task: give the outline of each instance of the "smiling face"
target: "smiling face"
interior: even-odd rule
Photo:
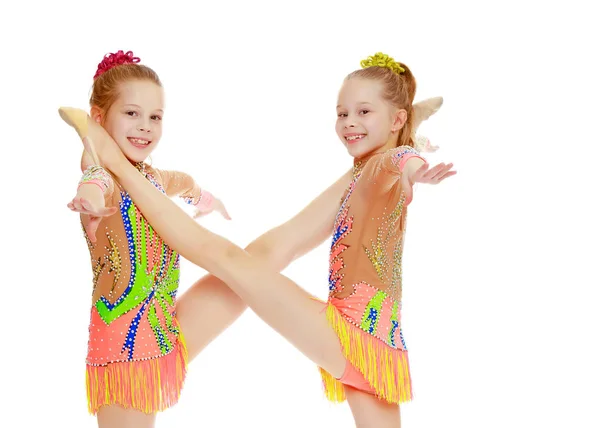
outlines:
[[[98,106],[93,106],[91,112],[93,118],[102,125],[119,146],[127,158],[134,163],[142,162],[154,151],[158,144],[162,135],[162,122],[164,111],[164,95],[162,87],[149,80],[130,80],[119,84],[118,89],[118,96],[105,113]]]
[[[382,90],[382,84],[376,80],[355,77],[347,80],[343,84],[338,96],[336,132],[352,157],[359,159],[373,152],[381,152],[396,147],[398,136],[398,132],[406,121],[407,114],[405,110],[396,108],[384,99],[381,94]]]

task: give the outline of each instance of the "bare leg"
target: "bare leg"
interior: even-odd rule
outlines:
[[[210,343],[236,320],[245,310],[247,306],[236,294],[219,279],[211,275],[206,275],[200,279],[177,300],[177,318],[180,323],[186,342],[190,362]]]
[[[206,275],[200,279],[177,300],[177,317],[186,339],[188,354],[191,361],[210,343],[236,320],[249,306],[221,280],[213,275]],[[294,260],[294,254],[287,253],[278,248],[277,243],[281,240],[276,230],[272,229],[249,244],[246,251],[253,256],[256,261],[262,263],[265,268],[278,272],[288,266]],[[278,236],[274,241],[272,235]],[[302,253],[308,249],[302,249]]]
[[[389,404],[373,395],[367,393],[350,387],[344,387],[348,403],[351,409],[356,424],[356,428],[370,428],[374,427],[381,428],[401,428],[400,410],[398,405],[394,404]]]
[[[336,377],[340,377],[344,372],[346,361],[342,353],[338,337],[328,323],[323,305],[289,279],[260,264],[245,251],[226,239],[209,231],[198,224],[165,195],[160,192],[133,167],[106,131],[83,112],[72,109],[60,109],[61,116],[76,129],[82,138],[87,137],[84,141],[87,151],[96,154],[99,161],[109,169],[128,192],[149,222],[166,243],[190,261],[212,273],[223,281],[261,318],[289,341],[314,362]]]
[[[261,318],[314,362],[337,378],[344,372],[346,362],[337,335],[329,325],[323,305],[289,279],[266,267],[230,241],[204,228],[198,224],[165,195],[160,192],[129,163],[109,136],[110,142],[96,147],[99,158],[103,161],[104,149],[113,146],[118,161],[113,165],[107,165],[131,196],[143,214],[158,232],[166,243],[190,261],[212,273],[223,281]]]
[[[336,377],[340,377],[344,371],[346,361],[342,353],[338,337],[328,323],[323,304],[315,299],[288,278],[269,269],[246,252],[228,240],[201,227],[172,201],[141,176],[133,166],[125,160],[113,172],[132,197],[144,215],[166,242],[188,260],[209,271],[222,280],[261,318],[289,341],[314,362]]]
[[[200,279],[178,302],[178,318],[187,341],[189,354],[191,360],[219,334],[241,315],[247,304],[260,317],[318,365],[324,368],[336,377],[340,377],[344,371],[346,362],[341,350],[338,337],[327,321],[323,303],[315,300],[306,292],[290,280],[273,272],[268,280],[253,279],[251,273],[246,276],[249,284],[258,285],[256,289],[247,290],[244,283],[235,289],[235,293],[216,277],[210,276]],[[193,262],[193,258],[186,257]]]
[[[128,409],[115,405],[105,406],[100,408],[97,414],[98,428],[154,428],[155,426],[156,414],[146,414],[136,410]]]

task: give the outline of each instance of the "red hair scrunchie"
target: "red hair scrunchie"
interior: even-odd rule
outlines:
[[[140,63],[140,58],[133,56],[133,52],[129,51],[125,53],[121,50],[116,53],[112,53],[106,54],[103,60],[98,64],[98,68],[94,76],[94,80],[103,73],[112,68],[118,65]]]

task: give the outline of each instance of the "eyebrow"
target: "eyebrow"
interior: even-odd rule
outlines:
[[[124,107],[130,106],[140,108],[141,110],[141,106],[140,106],[136,104],[125,104]],[[164,114],[164,110],[162,109],[156,109],[156,111],[163,112]]]
[[[368,102],[359,102],[358,105],[366,105],[364,104],[372,105],[372,103]],[[336,107],[336,108],[340,108],[342,106],[338,104]]]

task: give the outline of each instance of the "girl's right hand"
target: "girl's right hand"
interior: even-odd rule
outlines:
[[[75,212],[78,212],[89,216],[89,221],[84,222],[84,228],[87,235],[91,242],[96,242],[96,232],[102,218],[115,214],[117,211],[117,207],[106,207],[103,192],[97,185],[91,183],[80,186],[77,194],[72,201],[67,204],[68,208]]]

